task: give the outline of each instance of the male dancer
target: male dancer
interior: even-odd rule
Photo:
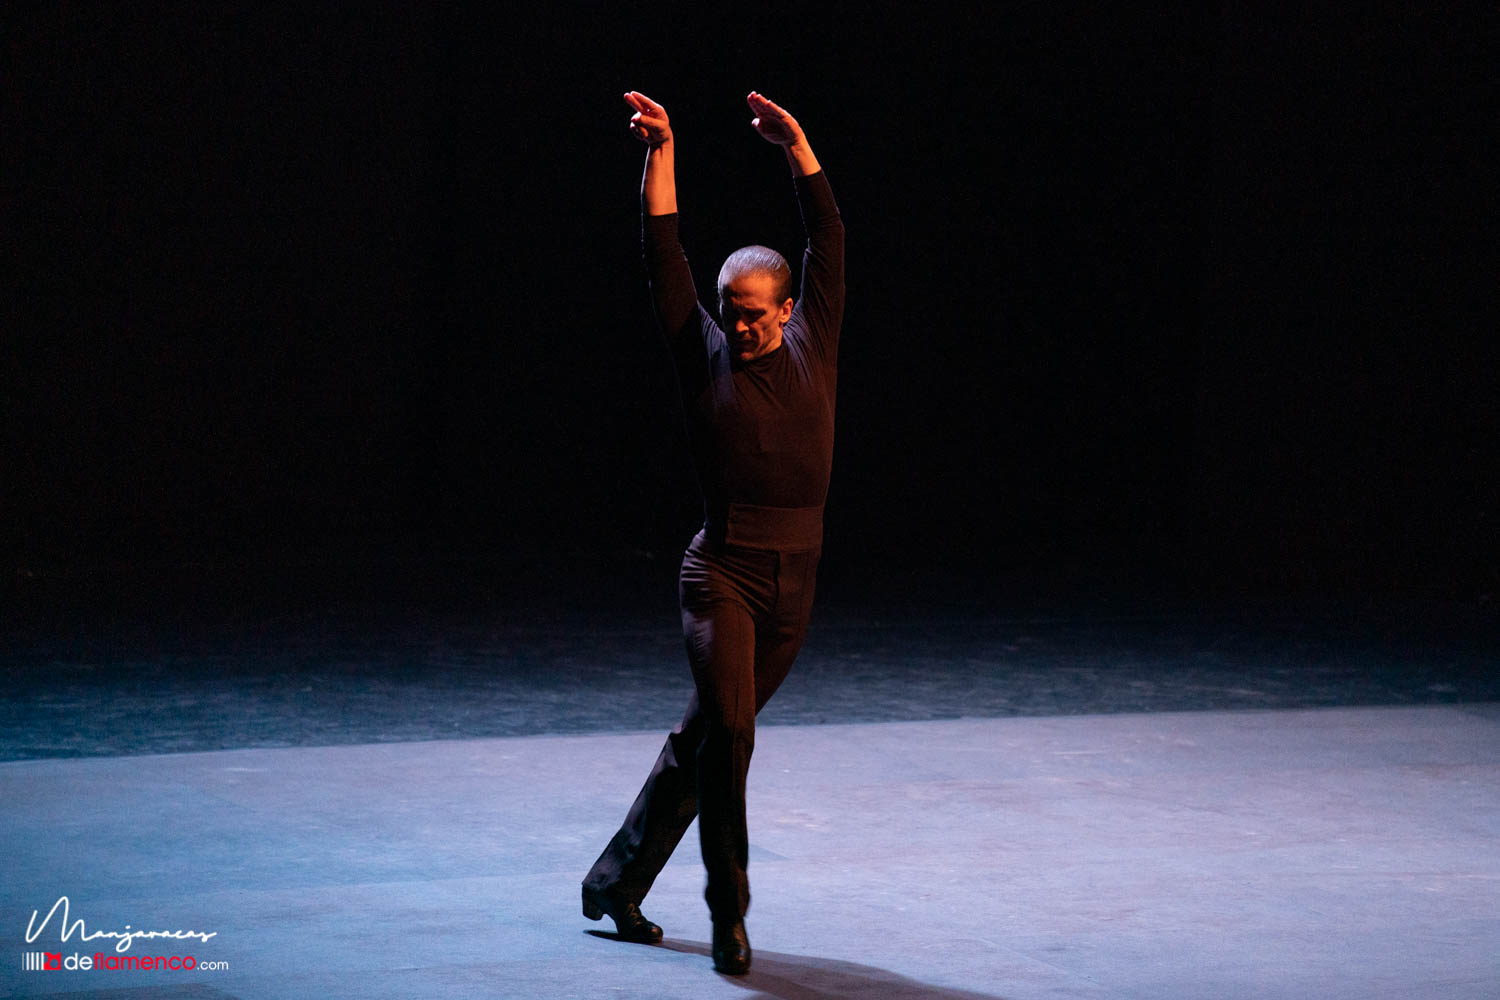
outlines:
[[[695,689],[682,722],[672,731],[633,806],[583,882],[583,914],[596,920],[608,913],[625,939],[653,943],[663,932],[640,913],[639,904],[697,813],[712,924],[714,968],[739,975],[750,967],[751,951],[742,921],[749,902],[745,792],[756,714],[783,681],[802,643],[809,619],[832,456],[837,349],[844,299],[843,266],[844,230],[826,178],[799,124],[787,111],[755,92],[747,96],[756,132],[785,151],[807,235],[800,300],[791,297],[790,269],[780,254],[761,246],[744,247],[727,258],[718,277],[718,322],[701,305],[678,237],[673,134],[666,110],[639,92],[629,92],[630,131],[648,146],[642,190],[644,252],[656,319],[674,357],[691,449],[705,501],[705,524],[685,552],[680,575],[681,618]]]

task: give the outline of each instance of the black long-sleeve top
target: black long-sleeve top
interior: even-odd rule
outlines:
[[[746,363],[734,357],[718,321],[699,303],[688,263],[678,237],[678,215],[643,216],[643,247],[657,321],[672,351],[682,397],[691,451],[704,497],[707,523],[721,523],[730,504],[775,508],[821,508],[827,496],[832,460],[838,341],[844,305],[844,228],[824,172],[795,177],[795,188],[807,238],[800,295],[784,328],[781,347]]]

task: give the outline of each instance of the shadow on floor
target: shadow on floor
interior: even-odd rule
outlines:
[[[752,971],[741,977],[722,976],[726,980],[746,989],[746,1000],[860,1000],[878,996],[884,1000],[1005,1000],[1000,995],[934,986],[916,981],[884,969],[833,959],[754,950]],[[711,947],[707,942],[667,939],[657,946],[680,953],[700,955],[710,961]]]

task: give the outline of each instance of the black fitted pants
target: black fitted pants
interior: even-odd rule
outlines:
[[[671,732],[625,820],[584,879],[583,885],[639,905],[694,818],[699,817],[701,851],[707,874],[706,898],[714,922],[743,918],[750,901],[747,873],[746,779],[753,749],[755,716],[784,680],[803,642],[809,618],[820,550],[748,548],[716,542],[701,531],[684,554],[679,583],[682,625],[695,687],[683,719]]]

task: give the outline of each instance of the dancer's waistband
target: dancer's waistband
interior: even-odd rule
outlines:
[[[730,503],[724,511],[707,510],[704,531],[708,538],[720,543],[747,548],[793,551],[821,548],[823,507],[795,508],[761,506]]]

